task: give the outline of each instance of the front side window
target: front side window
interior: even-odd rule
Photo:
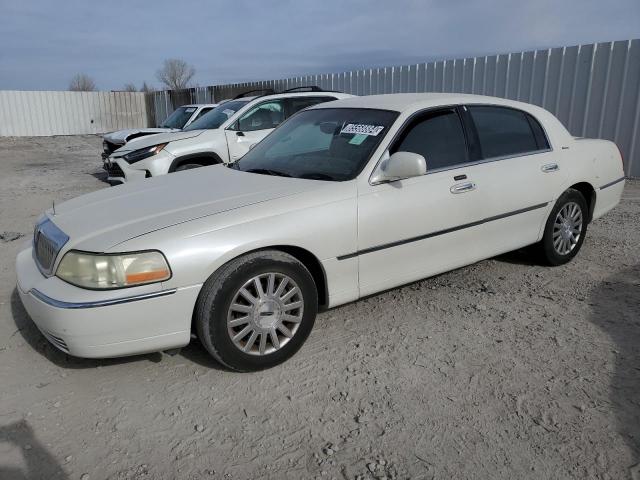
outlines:
[[[525,112],[505,107],[489,106],[469,106],[468,109],[476,127],[483,159],[515,155],[549,149],[549,145],[538,122]]]
[[[163,128],[182,129],[191,116],[196,110],[196,107],[178,107],[159,127]]]
[[[322,108],[303,111],[294,116],[259,143],[231,167],[239,170],[256,173],[320,180],[337,181],[351,180],[361,171],[397,117],[399,112],[369,109]]]
[[[284,110],[284,100],[275,100],[262,103],[250,110],[241,117],[238,122],[238,131],[252,131],[276,128],[279,124],[283,122],[285,117]]]
[[[183,130],[187,131],[205,129],[217,129],[239,110],[243,107],[246,106],[249,100],[231,100],[233,101],[224,102],[193,122]]]
[[[453,167],[467,162],[467,150],[465,137],[461,121],[455,109],[448,109],[435,112],[430,112],[414,120],[407,128],[392,148],[391,153],[399,151],[413,152],[421,155],[426,159],[427,170],[433,170]]]
[[[208,107],[206,107],[208,108],[202,108],[201,110],[194,119],[194,121],[200,118],[213,109]]]

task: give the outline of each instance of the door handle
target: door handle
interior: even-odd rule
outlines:
[[[476,184],[473,182],[469,182],[465,183],[457,184],[453,185],[450,189],[450,192],[454,194],[458,194],[467,192],[472,191],[476,189]]]
[[[559,166],[557,164],[553,163],[549,164],[547,164],[542,166],[541,169],[544,173],[549,173],[554,172],[559,170]]]

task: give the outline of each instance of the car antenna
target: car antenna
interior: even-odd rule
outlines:
[[[55,200],[52,200],[52,207],[54,217],[56,215],[55,208]]]

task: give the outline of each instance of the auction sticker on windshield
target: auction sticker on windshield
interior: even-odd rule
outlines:
[[[384,126],[380,126],[365,124],[357,124],[349,123],[342,128],[340,134],[353,134],[362,135],[377,136],[384,128]]]

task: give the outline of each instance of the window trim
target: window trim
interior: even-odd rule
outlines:
[[[538,140],[531,122],[533,120],[539,125],[545,140],[549,148],[546,148],[533,150],[512,154],[489,157],[483,157],[481,145],[479,145],[480,153],[480,158],[483,162],[478,163],[483,163],[489,161],[496,161],[524,156],[528,156],[541,153],[545,153],[553,151],[553,147],[549,139],[549,136],[543,124],[530,113],[524,110],[509,106],[485,103],[479,103],[477,104],[464,104],[463,107],[467,110],[468,116],[468,120],[471,124],[479,141],[480,141],[477,127],[470,111],[468,107],[490,107],[510,110],[521,113],[525,116],[535,142],[538,146]]]
[[[372,183],[372,179],[381,162],[385,159],[391,148],[399,139],[407,128],[417,117],[441,110],[454,109],[459,109],[464,105],[458,104],[448,104],[424,108],[416,111],[409,115],[403,122],[387,144],[380,158],[376,161],[367,181],[373,187],[381,185],[385,185],[389,182],[379,183]],[[469,162],[450,167],[444,167],[440,169],[429,170],[421,177],[425,177],[430,174],[455,169],[473,164],[473,162]],[[458,112],[462,124],[466,142],[468,147],[467,132],[464,119]],[[360,173],[365,169],[363,168]]]
[[[450,107],[441,107],[435,108],[414,117],[408,124],[404,125],[398,135],[389,145],[387,149],[390,155],[393,149],[406,138],[406,134],[418,123],[429,119],[439,115],[439,114],[451,112],[456,115],[460,123],[464,141],[465,161],[455,165],[461,165],[469,163],[471,160],[468,133],[464,122],[457,105]],[[433,170],[439,170],[447,168],[455,168],[455,166],[450,167],[443,167]]]
[[[451,167],[445,167],[438,169],[428,170],[423,177],[433,174],[499,161],[551,152],[554,151],[553,145],[544,124],[538,120],[535,116],[527,111],[508,106],[492,103],[465,103],[463,104],[454,104],[429,107],[416,111],[407,117],[388,143],[383,153],[376,162],[369,176],[368,181],[369,185],[373,187],[381,185],[386,185],[386,183],[372,183],[371,179],[393,144],[394,144],[410,123],[418,116],[433,111],[444,109],[458,109],[461,111],[460,115],[466,135],[470,134],[475,136],[474,142],[479,142],[476,126],[471,117],[468,107],[475,106],[488,106],[506,108],[518,111],[530,116],[539,124],[550,148],[517,154],[495,157],[483,158],[480,150],[480,155],[478,159]],[[467,148],[469,148],[469,139],[467,138]],[[479,145],[475,148],[479,149]]]

